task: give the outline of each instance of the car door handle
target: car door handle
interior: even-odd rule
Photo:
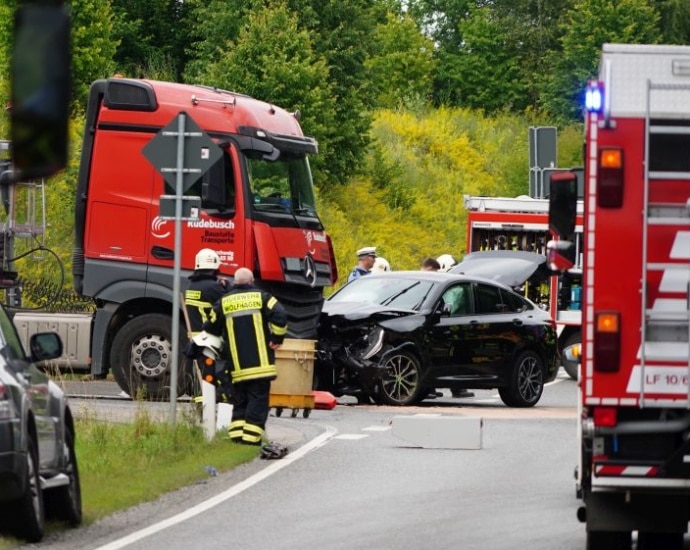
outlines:
[[[522,326],[523,325],[523,321],[521,319],[517,318],[513,319],[513,324],[514,324],[518,326]]]
[[[468,323],[473,326],[479,325],[479,321],[475,320],[472,320]]]

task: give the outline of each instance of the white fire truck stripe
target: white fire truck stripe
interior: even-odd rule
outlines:
[[[690,259],[690,231],[678,231],[674,240],[670,255],[670,259]]]
[[[646,476],[655,473],[656,469],[655,467],[643,466],[628,466],[619,472],[619,466],[597,465],[595,468],[597,475],[609,475],[632,476]]]
[[[688,284],[690,280],[690,270],[670,269],[666,269],[663,274],[659,289],[660,292],[686,292]]]
[[[659,288],[660,292],[686,292],[690,278],[690,270],[680,269],[668,269],[664,271],[661,283]],[[677,231],[670,253],[670,259],[682,260],[686,260],[690,259],[690,232],[686,231]]]
[[[682,362],[685,364],[684,368],[687,372],[688,350],[688,342],[665,342],[647,342],[644,349],[645,353],[645,361],[651,361]],[[637,359],[641,359],[641,347],[637,354]]]

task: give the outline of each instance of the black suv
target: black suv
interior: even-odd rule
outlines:
[[[505,285],[479,277],[420,271],[394,271],[367,275],[348,283],[324,302],[320,322],[316,371],[317,388],[330,391],[336,395],[350,394],[365,402],[370,399],[378,403],[401,406],[414,404],[426,398],[432,389],[497,389],[503,402],[510,407],[532,407],[539,401],[545,384],[556,377],[559,361],[555,324],[546,312]]]
[[[75,526],[81,523],[82,516],[80,484],[75,451],[75,434],[73,417],[62,389],[37,367],[36,363],[57,358],[62,355],[62,342],[56,333],[37,333],[30,338],[30,357],[26,354],[14,325],[5,309],[0,306],[0,532],[35,542],[42,540],[46,517]]]

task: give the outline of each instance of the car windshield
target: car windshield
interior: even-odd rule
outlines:
[[[387,275],[382,277],[363,276],[353,281],[328,299],[333,302],[361,302],[382,305],[395,308],[415,310],[419,310],[434,284],[434,282],[414,280]]]
[[[305,155],[282,154],[275,160],[269,160],[260,155],[247,152],[247,164],[249,181],[253,198],[253,205],[256,210],[278,212],[285,212],[308,217],[317,217],[315,198],[312,179],[308,159]]]

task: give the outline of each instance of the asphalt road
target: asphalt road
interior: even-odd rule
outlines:
[[[576,460],[575,413],[576,385],[564,375],[547,387],[541,402],[533,409],[511,409],[504,406],[494,391],[478,391],[473,399],[455,399],[448,395],[407,408],[348,405],[346,398],[332,411],[314,410],[309,418],[271,415],[267,428],[270,438],[289,445],[291,453],[280,461],[256,461],[230,472],[107,518],[91,526],[67,532],[26,548],[61,550],[172,549],[240,547],[245,550],[364,547],[382,549],[430,548],[572,550],[585,548],[584,527],[574,518],[577,507],[572,472]],[[481,449],[453,449],[419,448],[395,433],[400,417],[423,418],[433,433],[438,418],[482,419]],[[141,405],[123,399],[114,402],[99,398],[97,394],[118,393],[117,387],[88,383],[78,391],[90,397],[76,398],[75,388],[66,388],[72,395],[73,406],[134,408]],[[165,412],[171,406],[167,403],[144,405]]]

